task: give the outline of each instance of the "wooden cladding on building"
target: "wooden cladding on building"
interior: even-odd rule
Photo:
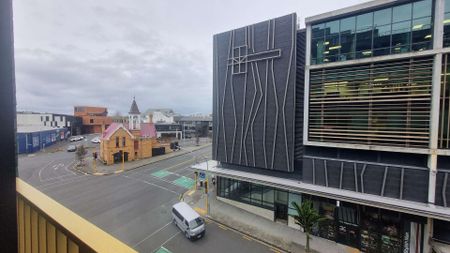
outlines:
[[[17,206],[19,242],[19,253],[70,253],[90,253],[95,251],[86,246],[50,219],[42,212],[20,195],[17,196]]]
[[[312,70],[310,75],[309,136],[309,141],[348,143],[410,147],[427,148],[429,140],[429,126],[431,102],[431,87],[433,59],[428,57],[367,64],[355,66]]]
[[[438,143],[438,147],[442,149],[450,149],[450,119],[449,115],[450,111],[450,95],[449,91],[450,81],[450,65],[449,58],[450,58],[448,54],[444,55],[443,56],[442,70],[441,81],[441,86],[440,109],[440,117],[439,130]]]

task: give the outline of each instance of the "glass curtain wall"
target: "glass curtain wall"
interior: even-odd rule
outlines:
[[[424,0],[392,7],[348,17],[323,23],[312,25],[311,52],[311,64],[317,64],[355,59],[414,51],[420,51],[432,48],[432,14],[433,4],[432,0]]]
[[[444,22],[443,20],[444,26],[443,45],[445,47],[449,47],[450,45],[450,0],[445,0],[444,17]]]

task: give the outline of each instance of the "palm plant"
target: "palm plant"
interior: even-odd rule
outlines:
[[[311,252],[310,248],[310,244],[309,242],[311,237],[310,235],[313,227],[324,219],[318,214],[317,210],[313,208],[313,205],[311,201],[304,201],[306,202],[302,202],[300,206],[295,202],[291,202],[294,207],[298,215],[294,215],[293,218],[295,219],[295,223],[302,227],[303,228],[306,235],[306,242],[305,251],[307,252]]]

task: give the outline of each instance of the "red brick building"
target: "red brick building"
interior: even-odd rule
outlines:
[[[79,106],[74,106],[74,116],[81,117],[82,119],[82,134],[101,133],[103,125],[105,129],[112,123],[111,117],[107,117],[108,113],[107,108],[103,107]]]

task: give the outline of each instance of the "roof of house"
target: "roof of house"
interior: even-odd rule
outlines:
[[[109,139],[118,129],[122,128],[126,131],[134,138],[134,135],[129,131],[129,127],[128,124],[118,123],[113,122],[106,130],[105,130],[102,136],[103,139]],[[140,123],[140,127],[141,135],[139,136],[143,137],[156,138],[157,134],[155,126],[153,123]]]
[[[142,123],[140,124],[141,132],[141,137],[145,137],[156,138],[157,134],[155,126],[153,123]]]
[[[135,98],[133,98],[133,101],[130,109],[129,114],[140,114],[140,113],[139,109],[135,100]]]
[[[115,132],[121,128],[125,130],[133,139],[134,137],[125,126],[121,123],[117,123],[113,122],[103,133],[102,135],[102,139],[110,139],[110,138]]]

